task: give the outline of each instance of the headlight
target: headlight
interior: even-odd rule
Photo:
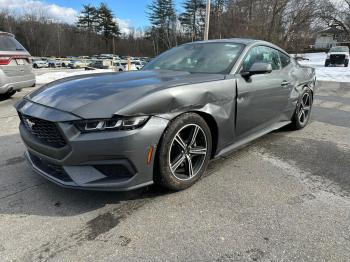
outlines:
[[[148,116],[139,116],[135,117],[124,117],[107,119],[87,120],[80,121],[74,122],[75,125],[80,131],[85,132],[108,131],[125,130],[133,130],[141,127],[148,121],[150,117]]]

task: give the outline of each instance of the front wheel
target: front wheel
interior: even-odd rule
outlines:
[[[206,169],[210,159],[212,147],[212,138],[210,130],[205,120],[195,113],[186,113],[175,119],[166,130],[161,141],[157,157],[158,166],[155,176],[155,181],[166,188],[177,191],[185,189],[191,186],[202,176]]]
[[[313,100],[311,91],[308,87],[302,94],[297,104],[297,107],[292,120],[292,125],[293,129],[298,130],[299,130],[305,127],[308,123],[310,119],[311,112]]]

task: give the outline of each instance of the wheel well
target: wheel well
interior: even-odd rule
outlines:
[[[208,126],[211,132],[212,140],[212,148],[211,157],[212,159],[215,155],[217,149],[218,143],[218,127],[214,117],[207,113],[199,111],[188,111],[176,116],[175,118],[170,121],[171,122],[176,118],[186,113],[194,113],[200,116],[204,119]],[[158,156],[158,148],[159,150],[158,146],[155,155],[157,158]],[[163,138],[164,132],[163,134],[158,144],[160,144]]]
[[[214,117],[209,114],[203,112],[197,111],[192,112],[195,113],[199,115],[205,120],[208,125],[208,126],[210,129],[212,137],[212,147],[211,158],[213,158],[216,152],[218,143],[218,127]]]
[[[306,87],[307,88],[310,90],[311,94],[312,101],[313,101],[314,93],[312,88],[311,88],[307,85],[305,85],[303,91]]]

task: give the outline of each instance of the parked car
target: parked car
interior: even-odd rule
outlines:
[[[61,67],[62,65],[61,61],[60,60],[52,59],[50,60],[48,60],[48,67],[53,68]]]
[[[124,73],[110,73],[71,77],[57,82],[53,82],[30,94],[16,106],[21,119],[20,133],[28,149],[26,156],[34,170],[53,182],[66,187],[96,190],[129,190],[156,183],[174,190],[181,190],[189,187],[199,180],[205,171],[210,159],[227,154],[240,146],[274,130],[289,125],[294,129],[303,129],[309,121],[315,88],[315,69],[300,65],[282,49],[268,42],[244,39],[231,39],[189,43],[172,49],[160,55],[139,71]]]
[[[12,34],[0,31],[0,95],[1,99],[9,98],[10,97],[23,88],[31,87],[35,85],[35,76],[32,71],[31,56],[27,50],[18,42]]]
[[[41,58],[33,58],[33,61],[32,62],[33,68],[37,69],[40,68],[47,68],[49,66],[48,61]]]
[[[60,59],[61,65],[61,67],[68,67],[69,63],[71,63],[72,60],[70,58],[66,58],[64,59]]]
[[[130,66],[129,66],[127,61],[123,61],[119,63],[124,67],[124,71],[134,71],[138,70],[135,64],[131,62],[130,61]]]
[[[335,46],[331,48],[327,54],[327,57],[325,62],[325,66],[327,67],[331,65],[343,65],[346,67],[348,67],[349,61],[349,55],[350,57],[349,51],[349,47],[345,46]]]
[[[88,61],[76,60],[72,60],[68,65],[69,68],[75,69],[84,68],[88,66],[89,66],[89,62]]]
[[[145,64],[144,62],[140,61],[136,61],[132,63],[135,65],[135,66],[137,70],[141,70]]]
[[[114,60],[110,59],[94,59],[90,62],[89,66],[94,68],[103,69],[109,69],[114,68],[115,64]]]
[[[120,71],[118,72],[125,71],[125,67],[123,66],[121,62],[117,61],[118,62],[114,62],[115,70],[116,71]]]

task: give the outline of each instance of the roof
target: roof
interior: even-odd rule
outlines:
[[[229,43],[235,43],[242,44],[248,46],[254,45],[255,44],[259,44],[269,46],[279,50],[288,55],[289,55],[286,51],[279,47],[269,42],[261,40],[245,38],[231,38],[229,39],[215,39],[211,40],[194,42],[187,43],[185,44],[198,43],[214,43],[218,42]]]
[[[14,37],[14,35],[10,33],[2,31],[0,31],[0,35],[6,35]]]
[[[215,39],[204,41],[198,41],[195,43],[199,43],[216,42],[231,42],[243,44],[247,44],[246,45],[254,42],[261,41],[259,40],[252,39],[246,38],[232,38],[228,39]],[[189,44],[191,43],[186,43]]]
[[[321,33],[334,34],[340,34],[346,32],[343,30],[338,28],[333,26],[334,27],[330,27],[326,29],[320,31],[317,33]]]

